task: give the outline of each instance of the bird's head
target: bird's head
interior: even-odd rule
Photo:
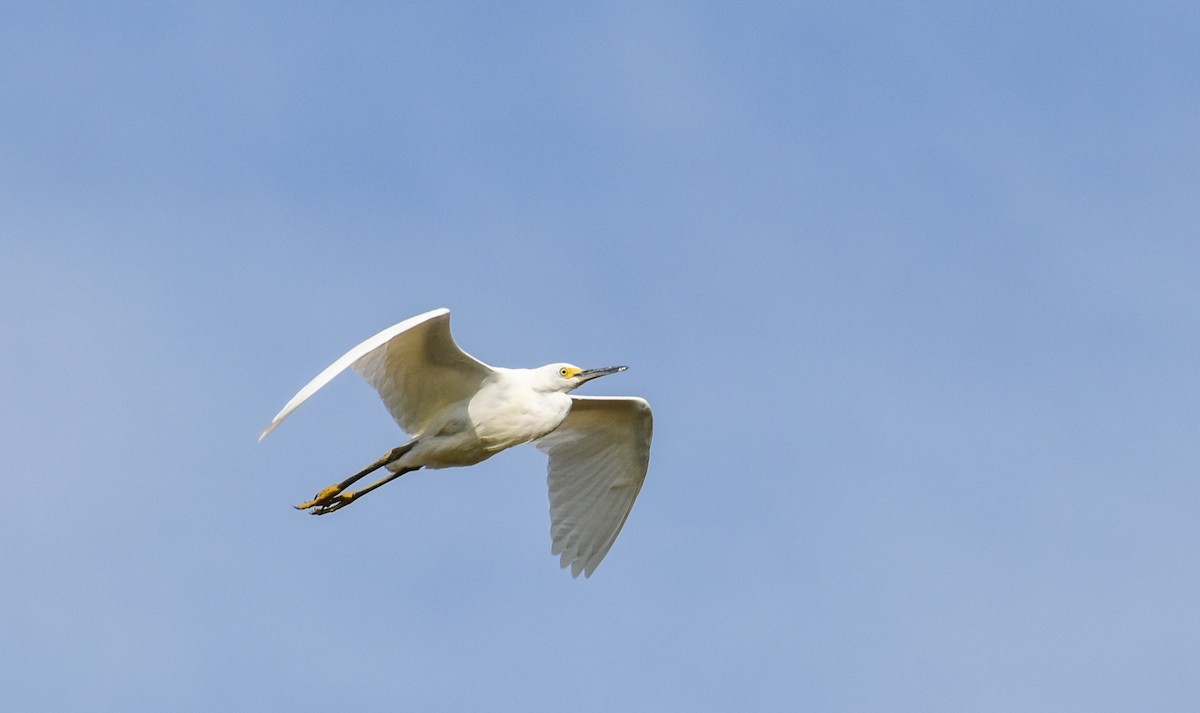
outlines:
[[[586,382],[599,377],[627,370],[628,366],[616,366],[588,369],[584,369],[568,363],[557,363],[544,366],[537,370],[542,381],[548,386],[548,390],[566,393],[575,389]]]

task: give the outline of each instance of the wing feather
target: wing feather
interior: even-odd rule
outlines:
[[[552,553],[559,555],[561,567],[571,566],[572,576],[590,576],[606,555],[623,526],[643,483],[648,466],[652,431],[652,413],[646,400],[629,397],[574,397],[571,411],[559,428],[535,442],[537,447],[549,454],[548,479],[551,514]]]
[[[283,408],[258,437],[262,440],[309,398],[347,368],[352,366],[378,391],[389,413],[405,431],[416,436],[442,407],[472,395],[492,369],[459,348],[449,331],[449,310],[442,308],[407,319],[380,332],[351,349],[302,388]]]

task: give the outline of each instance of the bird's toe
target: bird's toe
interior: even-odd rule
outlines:
[[[315,515],[324,515],[335,511],[347,505],[355,499],[355,493],[340,493],[331,500],[315,507],[310,510],[310,514]]]
[[[314,496],[312,500],[295,506],[296,509],[301,510],[324,506],[334,501],[342,492],[342,488],[338,485],[332,485],[322,490]]]

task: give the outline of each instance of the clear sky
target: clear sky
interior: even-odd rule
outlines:
[[[0,477],[0,689],[12,711],[1195,711],[1200,693],[1200,13],[1195,2],[1016,3],[4,3],[0,8]],[[261,445],[255,435],[298,388],[352,345],[394,322],[438,306],[450,307],[459,344],[493,365],[631,365],[583,392],[645,396],[657,417],[650,475],[623,533],[592,579],[572,579],[550,554],[544,456],[526,446],[469,469],[414,473],[333,516],[315,519],[290,508],[406,439],[356,375],[339,377]]]

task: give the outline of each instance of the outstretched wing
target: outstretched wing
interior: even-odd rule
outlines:
[[[449,331],[449,310],[442,308],[413,317],[382,331],[353,348],[314,378],[289,401],[259,436],[260,441],[311,396],[348,367],[353,367],[378,391],[388,411],[400,426],[410,434],[419,434],[431,418],[447,405],[468,397],[477,391],[482,382],[492,371],[490,367],[472,357],[457,346]]]
[[[629,397],[573,397],[572,409],[560,427],[535,442],[537,447],[549,454],[548,479],[552,526],[552,553],[560,555],[561,567],[571,566],[572,576],[590,576],[608,552],[626,520],[647,473],[652,433],[652,413],[646,400]]]

